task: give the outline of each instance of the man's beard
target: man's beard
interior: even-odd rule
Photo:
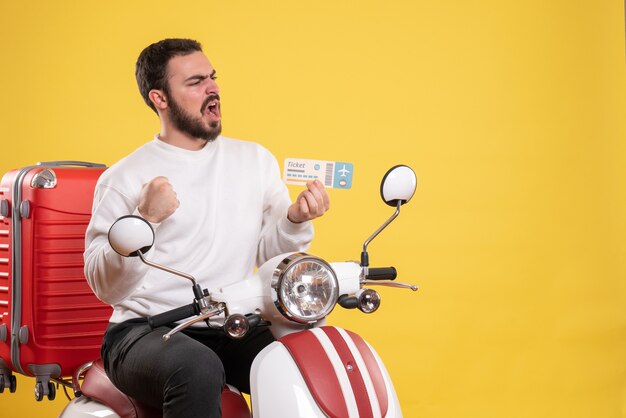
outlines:
[[[206,140],[208,143],[213,141],[221,134],[221,121],[214,122],[210,122],[209,127],[205,127],[201,117],[194,117],[190,114],[177,103],[170,94],[168,98],[169,102],[170,115],[171,121],[177,129],[195,138]],[[204,105],[202,106],[201,113],[202,114],[208,102],[217,98],[219,101],[219,96],[215,95],[211,95],[206,100]]]

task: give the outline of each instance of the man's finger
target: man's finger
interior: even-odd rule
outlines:
[[[299,199],[300,214],[305,221],[310,215],[309,207],[306,198],[302,195]]]
[[[307,190],[303,192],[302,191],[302,196],[306,199],[306,203],[308,207],[308,211],[309,217],[311,216],[316,217],[318,213],[319,207],[318,203],[315,197],[311,191]]]
[[[330,204],[330,200],[327,192],[325,188],[322,183],[318,180],[307,184],[308,189],[314,196],[317,202],[318,210],[318,216],[323,215],[329,208]]]
[[[328,210],[330,205],[330,198],[326,189],[322,183],[318,180],[316,180],[307,185],[309,189],[315,196],[318,201],[320,206],[324,208],[324,211]]]
[[[323,200],[322,191],[319,189],[318,182],[317,180],[312,182],[307,183],[307,187],[309,191],[310,192],[311,192],[315,199],[318,203],[318,205],[323,205]]]

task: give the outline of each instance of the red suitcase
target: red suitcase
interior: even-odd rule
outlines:
[[[50,379],[60,380],[64,376],[70,376],[82,364],[98,357],[103,334],[111,314],[111,307],[97,299],[88,285],[83,272],[84,233],[90,220],[94,187],[105,166],[95,164],[69,161],[43,163],[6,173],[0,184],[0,393],[6,388],[15,392],[15,377],[11,371],[36,377],[35,397],[40,400],[45,396],[54,399],[56,389]]]

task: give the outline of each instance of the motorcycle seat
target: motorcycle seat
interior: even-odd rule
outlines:
[[[97,359],[85,374],[84,380],[80,388],[83,395],[98,401],[110,407],[118,415],[122,418],[155,418],[162,417],[162,410],[148,406],[126,395],[114,386],[106,374],[101,359]],[[245,400],[239,391],[230,385],[226,385],[223,390],[221,395],[222,403],[222,418],[251,418],[248,406]]]

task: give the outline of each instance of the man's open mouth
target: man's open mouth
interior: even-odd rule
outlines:
[[[221,120],[220,101],[219,96],[209,96],[205,102],[203,106],[203,114],[207,114],[212,120]]]

